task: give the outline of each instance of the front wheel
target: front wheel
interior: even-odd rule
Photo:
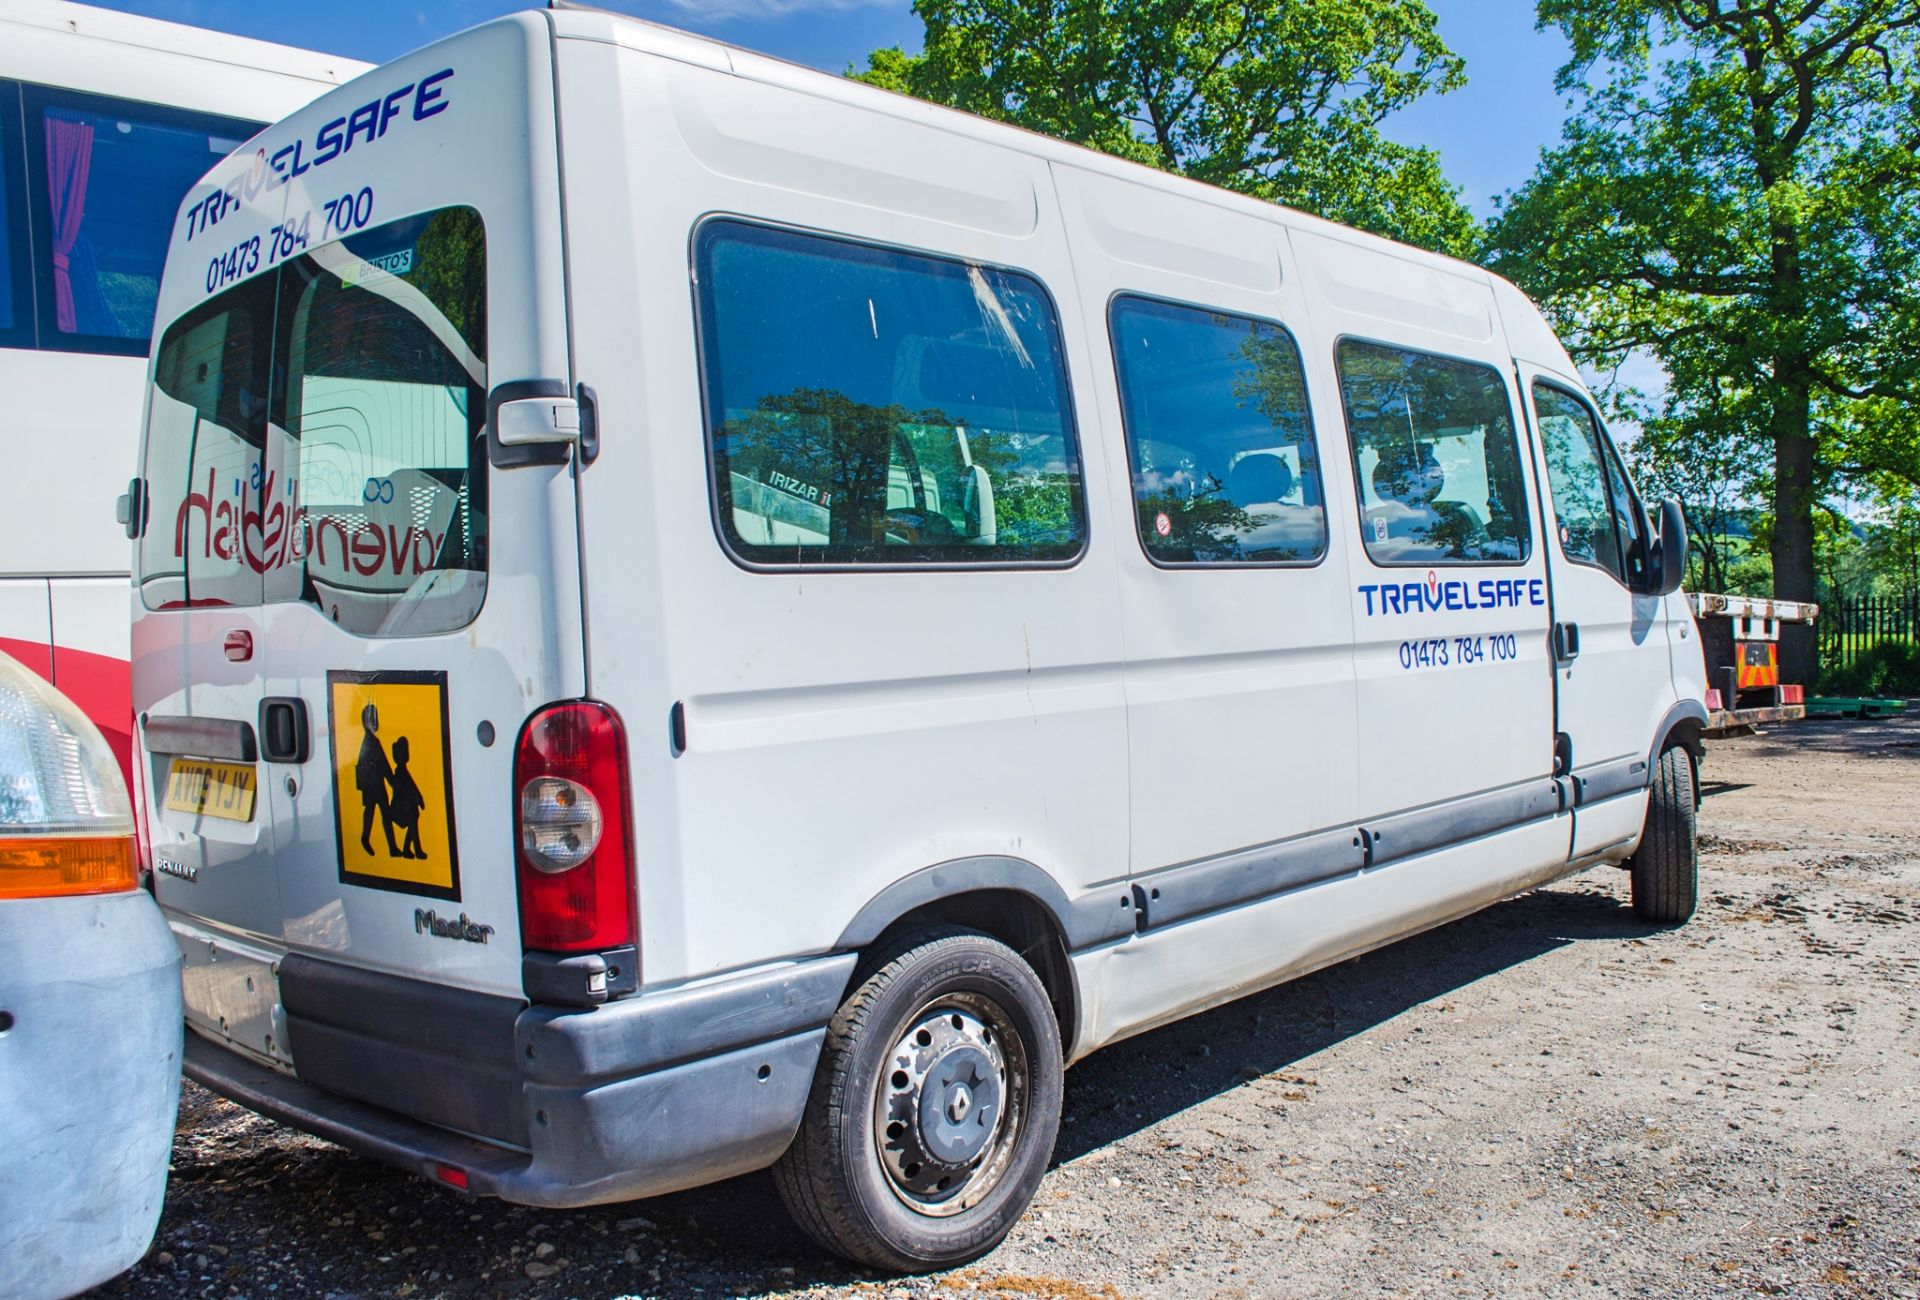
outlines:
[[[1638,850],[1630,860],[1632,909],[1639,920],[1657,924],[1676,925],[1686,922],[1696,909],[1698,890],[1697,808],[1693,762],[1686,749],[1676,746],[1662,752],[1655,772],[1644,831]]]
[[[978,932],[943,926],[907,935],[870,966],[831,1022],[801,1129],[775,1169],[777,1186],[794,1220],[823,1247],[857,1262],[892,1271],[917,1272],[953,1267],[979,1257],[1000,1243],[1029,1204],[1048,1163],[1057,1134],[1062,1094],[1062,1062],[1057,1023],[1045,990],[1031,968],[1010,948]]]

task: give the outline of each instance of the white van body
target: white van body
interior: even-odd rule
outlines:
[[[152,506],[137,562],[134,687],[150,784],[225,762],[245,818],[156,797],[148,819],[159,897],[185,953],[190,1075],[265,1112],[456,1185],[533,1204],[578,1205],[659,1193],[767,1166],[794,1138],[827,1030],[865,951],[915,918],[963,923],[1019,951],[1047,987],[1067,1060],[1637,849],[1658,756],[1697,739],[1705,681],[1686,605],[1571,557],[1547,487],[1536,400],[1586,410],[1580,376],[1532,304],[1483,270],[1032,135],[622,17],[564,9],[507,17],[399,59],[288,117],[189,193],[167,262],[143,472]],[[624,805],[606,809],[632,863],[630,942],[582,954],[525,942],[538,874],[520,856],[516,735],[549,704],[583,700],[624,734]],[[1276,401],[1276,443],[1189,474],[1178,450],[1131,439],[1113,329],[1204,342],[1221,323],[1299,366]],[[848,319],[896,416],[881,516],[831,542],[848,490],[732,460],[819,425],[805,391],[739,415],[720,390],[833,351]],[[1478,401],[1482,423],[1438,425],[1410,449],[1428,517],[1457,519],[1490,563],[1378,563],[1364,543],[1406,556],[1379,405],[1365,456],[1352,451],[1342,385],[1367,366]],[[275,315],[265,418],[205,378],[270,301]],[[335,313],[397,331],[382,355],[316,361]],[[377,707],[410,722],[419,798],[397,776]],[[1227,503],[1184,559],[1153,552],[1206,500]],[[1273,509],[1250,508],[1220,483],[1257,455]],[[421,857],[377,839],[390,811],[427,829]],[[484,278],[484,330],[458,275],[431,270],[465,256]],[[972,301],[979,328],[936,338],[919,323]],[[1644,568],[1652,543],[1644,511],[1623,497],[1625,528]],[[902,458],[909,437],[958,465],[947,479]],[[993,396],[970,367],[991,355],[1015,397]],[[836,259],[879,290],[834,297]],[[1202,392],[1138,409],[1175,424]],[[1156,474],[1177,486],[1167,508],[1139,504]],[[450,540],[485,505],[485,543]]]
[[[186,185],[260,128],[367,68],[360,62],[57,0],[10,0],[0,11],[0,389],[9,395],[0,425],[10,470],[0,488],[0,647],[56,685],[103,731],[131,781],[126,537],[111,509],[134,467],[153,305],[169,224]],[[52,220],[50,133],[77,127],[88,134],[90,164],[72,247],[61,254]],[[64,317],[55,274],[71,280]]]

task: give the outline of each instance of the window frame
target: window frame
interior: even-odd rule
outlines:
[[[1378,569],[1397,570],[1443,567],[1454,569],[1481,567],[1524,568],[1533,562],[1536,524],[1528,502],[1535,494],[1527,480],[1531,468],[1514,402],[1515,394],[1500,367],[1492,363],[1373,336],[1343,332],[1333,339],[1331,358],[1340,399],[1343,428],[1356,502],[1355,526],[1365,560]],[[1527,510],[1528,521],[1521,535],[1525,544],[1522,554],[1512,559],[1385,561],[1374,556],[1365,537],[1365,488],[1361,481],[1352,415],[1340,362],[1340,349],[1349,342],[1436,359],[1487,371],[1498,380],[1506,401],[1516,463],[1520,473],[1520,505]]]
[[[1640,492],[1634,491],[1634,481],[1626,475],[1626,464],[1596,407],[1569,384],[1542,374],[1534,374],[1528,388],[1542,388],[1572,399],[1594,426],[1594,444],[1599,452],[1599,471],[1602,487],[1607,493],[1607,528],[1613,532],[1613,544],[1620,558],[1620,572],[1615,572],[1606,566],[1571,554],[1559,536],[1559,528],[1553,529],[1553,542],[1557,543],[1561,556],[1568,564],[1598,569],[1630,592],[1636,590],[1627,574],[1633,563],[1625,539],[1620,534],[1620,524],[1613,508],[1613,475],[1620,474],[1620,486],[1626,487],[1626,497],[1636,512],[1635,518],[1645,518],[1645,508],[1640,501]],[[1556,523],[1559,518],[1559,501],[1553,500],[1553,476],[1544,473],[1546,480],[1546,505],[1551,505]],[[1540,421],[1540,401],[1528,392],[1536,427]],[[1540,455],[1546,458],[1546,431],[1540,437]],[[1644,554],[1650,538],[1642,531],[1640,548]]]
[[[0,77],[0,153],[0,209],[4,209],[8,245],[0,248],[0,258],[6,259],[11,291],[12,325],[0,325],[0,348],[28,350],[36,349],[37,295],[31,253],[35,231],[29,217],[30,174],[27,158],[22,82]]]
[[[709,522],[721,550],[735,566],[755,574],[846,573],[1065,571],[1079,567],[1091,549],[1094,526],[1088,484],[1086,449],[1074,397],[1073,370],[1058,299],[1043,277],[1029,269],[898,243],[727,211],[712,211],[699,216],[688,231],[688,262],[693,314],[697,391],[701,414]],[[717,353],[714,323],[707,314],[701,262],[702,254],[715,231],[733,226],[801,239],[994,271],[1023,278],[1033,286],[1048,308],[1050,331],[1058,358],[1063,434],[1073,451],[1078,479],[1078,548],[1070,555],[1049,559],[998,558],[976,562],[922,559],[864,562],[813,560],[766,561],[745,556],[735,545],[724,519],[715,449],[717,433],[710,368]]]
[[[1252,571],[1276,569],[1309,570],[1325,565],[1333,550],[1331,512],[1327,506],[1326,462],[1313,409],[1311,382],[1299,336],[1282,322],[1269,317],[1136,290],[1118,289],[1109,295],[1104,316],[1128,474],[1124,489],[1141,552],[1153,567],[1169,571],[1213,570]],[[1135,442],[1129,421],[1120,349],[1115,331],[1115,314],[1124,299],[1219,316],[1279,330],[1293,344],[1307,401],[1304,409],[1308,437],[1313,448],[1319,482],[1323,537],[1318,555],[1308,560],[1210,561],[1170,561],[1153,555],[1139,513],[1133,481],[1139,470],[1135,454]]]
[[[48,108],[65,108],[86,113],[136,115],[156,125],[230,136],[243,144],[260,133],[266,124],[138,100],[25,81],[20,83],[20,125],[25,168],[26,204],[31,213],[32,249],[29,272],[33,284],[35,344],[38,350],[104,356],[149,357],[159,321],[151,322],[145,337],[123,337],[62,332],[54,316],[55,297],[51,259],[40,256],[52,224],[50,192],[36,178],[46,177],[46,133],[30,129]],[[172,244],[171,221],[178,217],[177,204],[162,243]],[[222,159],[209,154],[209,170]]]

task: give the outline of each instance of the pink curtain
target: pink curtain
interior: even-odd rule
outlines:
[[[76,333],[75,301],[69,272],[70,256],[80,233],[84,212],[94,131],[91,124],[61,120],[49,114],[44,119],[46,135],[46,162],[51,211],[53,268],[57,325],[62,332]]]

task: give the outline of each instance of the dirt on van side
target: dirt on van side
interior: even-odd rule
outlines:
[[[1342,966],[1103,1051],[1069,1073],[1061,1142],[1033,1209],[1003,1247],[973,1267],[938,1278],[864,1277],[816,1251],[785,1219],[767,1175],[657,1200],[587,1211],[545,1212],[473,1201],[289,1131],[187,1087],[164,1218],[148,1259],[97,1294],[111,1296],[833,1296],[1050,1298],[1233,1296],[1920,1296],[1920,703],[1903,720],[1803,724],[1711,745],[1705,768],[1703,905],[1688,927],[1661,931],[1632,919],[1625,873],[1603,868]]]

